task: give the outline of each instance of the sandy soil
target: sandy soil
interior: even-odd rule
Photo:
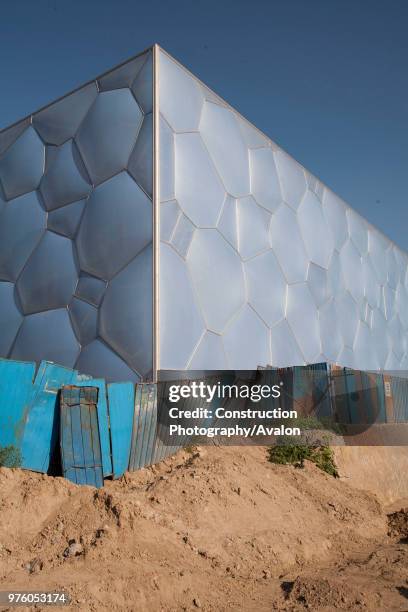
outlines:
[[[158,466],[130,474],[100,490],[76,486],[64,480],[16,470],[0,469],[0,589],[50,590],[65,589],[72,598],[71,610],[194,611],[291,611],[312,610],[318,612],[338,610],[408,611],[408,513],[397,506],[390,518],[375,497],[327,475],[308,462],[304,469],[269,464],[264,447],[223,448],[211,447],[183,451]]]

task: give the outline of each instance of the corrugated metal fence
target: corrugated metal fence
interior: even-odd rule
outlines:
[[[111,476],[118,478],[127,470],[136,470],[160,461],[192,442],[188,437],[179,440],[179,447],[171,443],[168,430],[166,396],[170,383],[150,384],[115,383],[106,385],[105,381],[81,375],[76,371],[45,361],[41,363],[37,372],[34,363],[0,360],[0,447],[12,445],[20,449],[23,468],[46,473],[61,473],[78,483],[100,485],[104,477]],[[282,409],[295,409],[299,414],[348,424],[395,423],[408,422],[408,379],[384,374],[362,372],[323,363],[310,366],[279,369],[259,368],[256,381],[271,385],[283,381],[281,404]],[[215,374],[206,377],[207,383],[221,382],[227,384],[239,379],[236,374],[224,372],[222,376]],[[194,409],[200,400],[189,398],[183,402],[183,409]],[[92,388],[94,404],[90,399],[83,388]],[[203,420],[202,425],[209,425]]]

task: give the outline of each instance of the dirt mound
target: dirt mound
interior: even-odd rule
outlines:
[[[388,514],[389,536],[398,536],[408,541],[408,506],[398,511]]]
[[[91,610],[212,610],[290,610],[361,609],[370,599],[361,595],[358,584],[353,592],[337,581],[337,563],[343,563],[346,574],[350,557],[372,549],[379,542],[388,542],[386,516],[376,498],[324,473],[307,461],[305,469],[273,465],[267,461],[266,448],[225,448],[210,447],[179,453],[157,466],[129,474],[99,490],[74,485],[64,480],[16,470],[0,469],[0,589],[64,589],[72,596],[72,609]],[[405,585],[398,575],[398,584],[393,586],[392,596],[400,603],[406,598],[395,587]],[[394,605],[392,597],[386,605]]]

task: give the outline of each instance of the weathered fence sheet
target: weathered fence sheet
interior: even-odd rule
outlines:
[[[87,386],[82,387],[74,386],[66,386],[61,390],[60,412],[61,410],[60,433],[61,463],[64,477],[77,484],[85,484],[99,487],[103,486],[102,461],[97,409],[98,391],[97,387]]]
[[[35,364],[28,362],[22,362],[0,359],[0,446],[4,447],[12,445],[18,448],[20,448],[28,410],[28,404],[33,388],[33,381],[35,373]]]
[[[155,439],[157,419],[157,389],[156,384],[142,383],[136,385],[134,417],[133,421],[131,451],[129,466],[129,470],[135,470],[145,466],[150,465],[153,461],[155,446]]]
[[[133,384],[129,382],[127,383],[112,383],[107,386],[108,394],[109,412],[112,452],[113,474],[114,478],[119,478],[129,467],[133,421],[135,402],[135,389]]]

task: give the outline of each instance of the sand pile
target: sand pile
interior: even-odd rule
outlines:
[[[0,589],[52,590],[64,588],[72,598],[72,610],[135,610],[139,611],[224,610],[408,610],[406,571],[408,546],[388,527],[386,514],[374,496],[354,489],[306,462],[305,469],[273,465],[267,461],[266,449],[257,447],[223,448],[210,447],[181,452],[156,467],[129,474],[99,490],[74,485],[64,480],[16,470],[0,469]]]

